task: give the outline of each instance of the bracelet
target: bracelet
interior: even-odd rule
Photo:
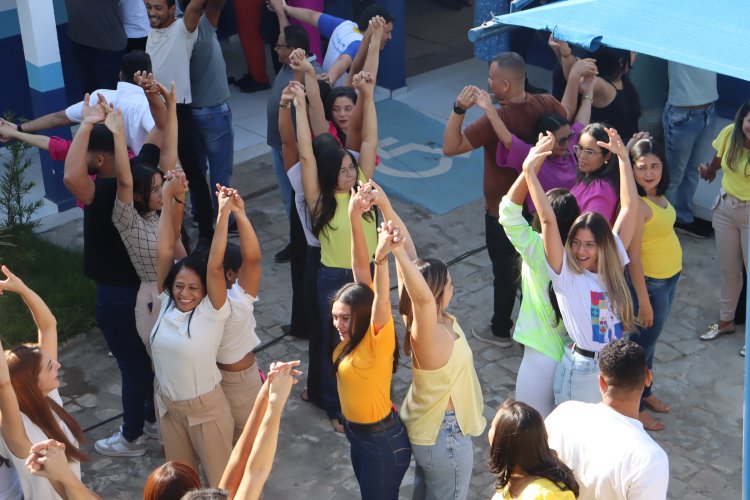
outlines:
[[[20,122],[16,124],[17,130],[19,132],[23,132],[22,125],[22,123]]]
[[[184,201],[179,199],[175,196],[174,198],[173,196],[173,200],[178,203],[183,204],[184,204]]]
[[[453,110],[454,113],[458,115],[462,115],[465,114],[466,110],[466,109],[458,105],[457,101],[454,101]]]
[[[280,108],[289,109],[291,108],[292,104],[291,102],[288,102],[286,105],[280,102],[279,105]]]
[[[582,99],[593,100],[593,96],[591,95],[582,95]]]
[[[388,256],[387,254],[386,256],[379,260],[374,260],[374,264],[378,266],[380,266],[387,262]]]

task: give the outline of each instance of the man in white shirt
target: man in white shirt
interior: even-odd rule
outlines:
[[[138,154],[148,134],[155,125],[154,119],[151,114],[148,100],[142,88],[134,83],[134,73],[140,71],[147,73],[151,72],[151,60],[147,53],[140,51],[135,51],[122,56],[120,64],[119,80],[116,90],[106,89],[99,89],[91,94],[90,106],[96,105],[100,93],[110,104],[122,110],[125,127],[125,133],[127,146],[133,153]],[[16,128],[23,132],[32,133],[82,123],[83,100],[57,112],[48,114],[22,124],[15,124]]]
[[[197,29],[206,0],[192,0],[185,8],[183,18],[177,18],[175,0],[144,0],[151,28],[146,45],[146,52],[151,56],[153,68],[154,78],[168,88],[173,81],[176,87],[178,131],[178,155],[188,180],[193,204],[193,214],[199,230],[199,247],[208,251],[213,233],[212,222],[213,218],[212,195],[204,174],[198,162],[194,144],[192,111],[191,107],[192,99],[190,72],[190,60],[195,43],[198,37]],[[212,4],[217,0],[209,0]]]
[[[653,376],[647,366],[645,351],[632,341],[621,339],[609,343],[601,350],[599,360],[600,371],[599,382],[603,402],[596,404],[568,401],[558,406],[545,420],[550,446],[573,471],[580,487],[579,500],[605,499],[610,500],[658,500],[666,498],[669,476],[668,458],[665,452],[646,432],[638,418],[640,399],[644,386],[649,385]]]

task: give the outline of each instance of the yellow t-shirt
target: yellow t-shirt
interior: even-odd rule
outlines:
[[[725,192],[743,201],[750,201],[750,150],[743,147],[739,159],[733,163],[734,170],[728,165],[727,156],[732,135],[734,131],[734,125],[730,124],[725,127],[714,140],[712,144],[717,151],[716,156],[721,158],[721,164],[723,173],[722,182],[722,187]]]
[[[391,412],[392,404],[390,397],[393,363],[393,355],[396,343],[394,322],[392,316],[383,327],[378,330],[372,322],[361,343],[339,364],[337,373],[338,391],[343,416],[349,421],[364,424],[376,422],[383,419]],[[334,362],[346,343],[342,342],[335,348],[333,356]]]
[[[643,230],[641,254],[644,275],[651,278],[664,279],[670,278],[682,270],[682,251],[680,243],[673,227],[676,219],[676,213],[674,208],[669,202],[665,209],[653,202],[645,196],[640,197],[651,209],[653,215],[645,224]]]
[[[528,484],[516,499],[519,500],[575,500],[575,496],[572,491],[567,490],[563,490],[553,482],[546,478],[540,478]],[[492,498],[492,500],[512,500],[509,490],[509,484],[501,490],[498,490]]]

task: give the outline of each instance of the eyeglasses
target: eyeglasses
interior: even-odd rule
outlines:
[[[595,151],[591,149],[586,149],[578,145],[574,146],[574,151],[577,156],[584,158],[590,158],[598,154],[602,154],[602,151]]]
[[[572,239],[571,242],[571,246],[575,249],[582,247],[589,251],[592,250],[596,249],[597,245],[595,241],[589,241],[583,242],[577,239]]]
[[[559,147],[564,147],[569,143],[570,139],[574,137],[575,133],[574,131],[571,131],[567,136],[556,138],[557,145],[561,146]]]

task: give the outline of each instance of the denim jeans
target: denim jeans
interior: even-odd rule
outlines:
[[[200,171],[205,175],[207,167],[209,172],[209,192],[214,193],[216,183],[226,186],[230,186],[234,159],[234,134],[232,126],[232,113],[227,102],[217,106],[200,108],[191,108],[193,120],[193,132],[195,139],[195,150]],[[214,214],[217,210],[217,200],[216,196],[211,196]]]
[[[493,285],[494,294],[493,301],[493,314],[491,322],[491,330],[494,336],[509,336],[513,325],[511,318],[516,298],[516,294],[520,280],[519,276],[520,270],[518,257],[515,249],[505,233],[503,228],[495,217],[485,213],[486,246],[492,265],[492,270],[494,278]]]
[[[471,436],[463,435],[456,418],[454,411],[446,411],[436,442],[431,446],[418,445],[412,444],[412,451],[416,464],[414,479],[413,500],[445,500],[449,499],[462,500],[467,498],[473,466],[473,448]]]
[[[406,430],[399,417],[395,416],[398,424],[391,428],[375,432],[365,432],[352,429],[347,421],[344,427],[346,436],[349,440],[352,464],[360,489],[362,500],[379,500],[398,499],[400,485],[410,463],[411,457],[411,448]]]
[[[638,332],[630,335],[629,339],[641,346],[646,351],[648,368],[652,369],[656,343],[669,315],[675,295],[677,283],[681,273],[679,272],[670,278],[662,279],[646,277],[646,286],[653,311],[653,325],[648,328],[638,328]],[[635,314],[638,315],[639,307],[635,292],[631,287],[631,293],[633,297],[634,309]],[[646,386],[643,392],[643,398],[651,396],[652,386]],[[643,401],[640,410],[644,409]]]
[[[272,156],[274,172],[276,176],[284,207],[288,215],[292,212],[294,197],[294,192],[286,172],[284,165],[281,149],[273,148],[272,146]]]
[[[669,169],[670,181],[666,196],[675,209],[678,222],[689,223],[694,222],[693,205],[693,200],[699,181],[698,165],[702,162],[709,162],[714,155],[711,142],[714,137],[714,126],[716,118],[715,105],[713,104],[701,109],[693,109],[686,107],[674,106],[667,104],[663,112],[662,121],[664,131],[665,151]]]
[[[98,284],[96,288],[96,321],[116,361],[121,374],[123,417],[122,434],[128,441],[132,441],[142,435],[144,420],[155,421],[153,390],[154,375],[151,360],[137,332],[135,321],[135,306],[138,286],[119,286]]]
[[[324,408],[329,418],[336,418],[341,416],[341,410],[337,387],[336,377],[334,372],[332,356],[333,350],[340,340],[337,332],[333,326],[331,312],[332,299],[338,290],[343,286],[354,281],[352,270],[341,268],[331,268],[321,264],[318,275],[317,284],[317,294],[321,323],[321,345],[320,368],[321,390]]]
[[[596,359],[589,358],[576,352],[571,348],[566,348],[565,352],[558,364],[555,373],[553,384],[553,389],[555,400],[555,406],[570,400],[592,403],[599,403],[602,399],[599,389],[598,377],[599,373],[598,362],[598,354]]]

